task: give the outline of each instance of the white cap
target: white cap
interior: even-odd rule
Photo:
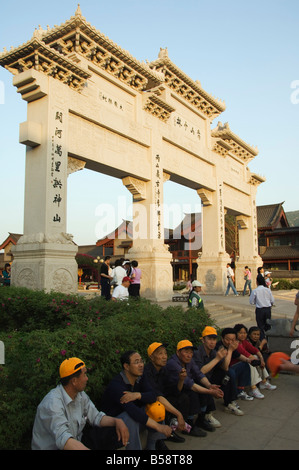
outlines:
[[[192,287],[202,287],[202,284],[198,281],[196,280],[192,282]]]
[[[271,274],[273,272],[266,271],[265,274],[266,275]]]

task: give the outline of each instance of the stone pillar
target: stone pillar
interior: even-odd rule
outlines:
[[[164,244],[163,201],[163,182],[167,180],[168,176],[163,171],[160,153],[153,156],[152,177],[150,181],[145,182],[132,177],[127,177],[123,179],[123,183],[133,195],[133,245],[129,252],[130,260],[136,259],[142,271],[141,290],[141,295],[151,300],[158,301],[164,301],[171,300],[173,291],[172,271],[171,262],[172,257],[168,250],[168,246]]]
[[[26,145],[25,193],[24,214],[24,233],[13,250],[14,260],[12,264],[12,285],[27,287],[33,289],[49,291],[53,290],[68,293],[77,291],[77,264],[75,258],[77,247],[72,240],[72,236],[66,233],[67,182],[68,162],[67,137],[68,127],[68,90],[65,85],[34,70],[29,70],[14,77],[14,84],[27,102],[27,122],[20,124],[20,142]]]
[[[263,265],[263,262],[258,253],[258,237],[257,216],[255,199],[253,200],[251,205],[252,209],[252,214],[249,216],[240,215],[236,217],[239,230],[239,258],[236,264],[236,281],[239,291],[243,288],[245,281],[243,272],[246,265],[251,269],[252,275],[252,287],[256,287],[257,268]]]
[[[223,294],[227,284],[226,271],[226,264],[231,261],[225,250],[225,212],[223,200],[223,183],[219,182],[215,191],[210,191],[203,188],[197,191],[202,201],[202,254],[198,261],[197,278],[204,286],[205,293]]]

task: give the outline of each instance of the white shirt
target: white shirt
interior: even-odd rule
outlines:
[[[113,289],[112,297],[118,300],[126,300],[130,297],[129,296],[128,288],[123,286],[124,285],[118,285],[120,286],[116,286],[114,290]]]
[[[227,277],[232,277],[232,278],[234,277],[234,273],[233,269],[229,266],[227,269]]]
[[[255,304],[257,309],[258,308],[270,307],[275,304],[274,303],[274,299],[271,290],[268,288],[260,285],[255,289],[252,292],[249,299],[251,305]]]
[[[33,428],[32,439],[32,450],[54,450],[63,449],[68,439],[71,438],[81,441],[82,432],[87,422],[93,426],[100,425],[100,422],[105,413],[98,411],[93,403],[86,394],[85,392],[79,392],[74,401],[68,394],[60,383],[56,388],[51,390],[44,398],[38,406]]]
[[[113,282],[119,286],[122,284],[122,280],[127,274],[125,269],[121,266],[118,266],[114,268],[113,273]]]

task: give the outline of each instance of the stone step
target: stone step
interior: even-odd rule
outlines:
[[[240,323],[245,325],[246,326],[250,326],[254,325],[254,323],[251,318],[252,317],[245,317],[241,315],[233,315],[217,320],[215,320],[218,327],[222,328],[229,327],[234,327],[235,324]]]
[[[222,304],[206,303],[206,309],[209,314],[219,328],[232,327],[237,323],[241,323],[247,325],[245,326],[254,324],[252,317],[248,312],[238,309],[234,309],[226,306]]]
[[[212,304],[205,304],[205,308],[210,312],[214,312],[223,311],[225,308],[226,307],[222,305]]]
[[[227,308],[229,309],[215,310],[214,312],[209,309],[207,309],[208,313],[214,318],[220,318],[234,313],[236,314],[238,313],[233,311],[235,310]]]

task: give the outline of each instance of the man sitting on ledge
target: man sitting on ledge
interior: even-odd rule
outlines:
[[[33,428],[32,441],[32,450],[112,450],[127,444],[129,437],[128,428],[121,419],[107,416],[102,412],[97,410],[95,406],[84,391],[88,378],[86,374],[87,370],[83,361],[78,358],[74,357],[64,361],[60,366],[60,384],[49,392],[38,406]],[[90,423],[90,427],[85,428],[86,423]]]
[[[126,447],[127,450],[142,450],[139,431],[146,427],[148,431],[148,435],[146,448],[149,450],[154,450],[163,448],[163,440],[171,435],[172,429],[168,426],[157,422],[146,414],[145,408],[147,404],[154,403],[157,399],[156,394],[150,386],[148,381],[144,374],[144,364],[139,353],[132,350],[124,353],[121,357],[122,371],[111,380],[103,395],[102,404],[102,409],[108,414],[122,419],[128,427],[130,434],[130,441]]]

